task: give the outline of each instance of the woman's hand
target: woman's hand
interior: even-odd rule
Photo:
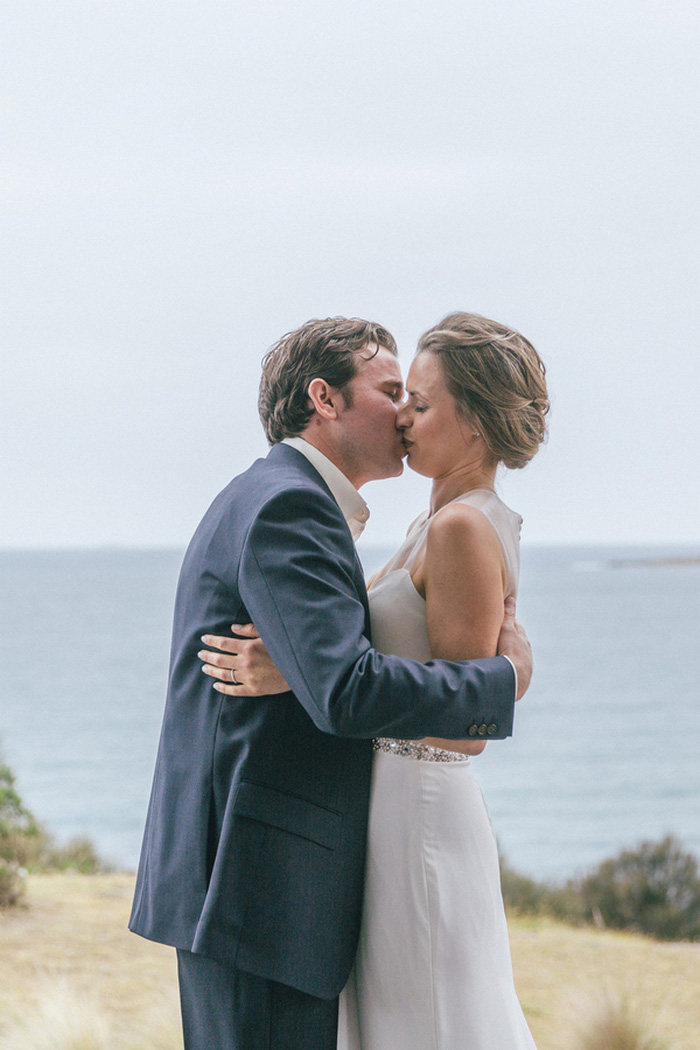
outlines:
[[[237,637],[227,637],[208,635],[201,636],[203,643],[221,652],[202,650],[196,655],[203,661],[202,671],[216,680],[213,689],[231,696],[244,697],[263,696],[288,692],[289,686],[278,670],[253,624],[240,625],[234,624],[231,629]]]

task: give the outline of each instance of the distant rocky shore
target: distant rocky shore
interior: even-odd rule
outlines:
[[[613,558],[606,561],[606,566],[613,569],[624,568],[651,567],[694,566],[700,565],[700,555],[680,555],[678,556],[668,556],[636,558],[632,557]]]

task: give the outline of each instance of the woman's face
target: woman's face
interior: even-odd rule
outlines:
[[[411,366],[406,383],[408,399],[398,412],[397,426],[402,430],[408,465],[419,474],[433,478],[447,477],[464,467],[476,465],[484,456],[485,446],[476,436],[474,427],[465,421],[458,411],[456,402],[446,387],[439,359],[429,352],[418,353]]]

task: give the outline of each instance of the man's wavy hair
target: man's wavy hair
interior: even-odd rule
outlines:
[[[259,415],[269,443],[274,445],[286,437],[298,436],[304,431],[313,415],[314,409],[308,395],[308,388],[313,379],[320,378],[340,391],[347,406],[352,405],[350,383],[357,371],[357,354],[370,344],[387,349],[396,357],[398,352],[394,338],[387,330],[378,324],[355,318],[334,317],[320,320],[310,320],[296,330],[288,333],[269,349],[263,359],[258,402]]]

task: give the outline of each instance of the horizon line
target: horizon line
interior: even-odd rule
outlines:
[[[188,542],[181,544],[149,543],[126,543],[114,542],[96,543],[22,546],[16,545],[0,545],[0,554],[11,554],[101,552],[185,552]],[[672,548],[695,549],[700,555],[700,540],[659,539],[650,540],[617,539],[595,540],[569,540],[526,541],[521,544],[521,549],[606,548]],[[403,540],[400,536],[398,539],[375,542],[360,542],[357,548],[376,549],[393,548]]]

